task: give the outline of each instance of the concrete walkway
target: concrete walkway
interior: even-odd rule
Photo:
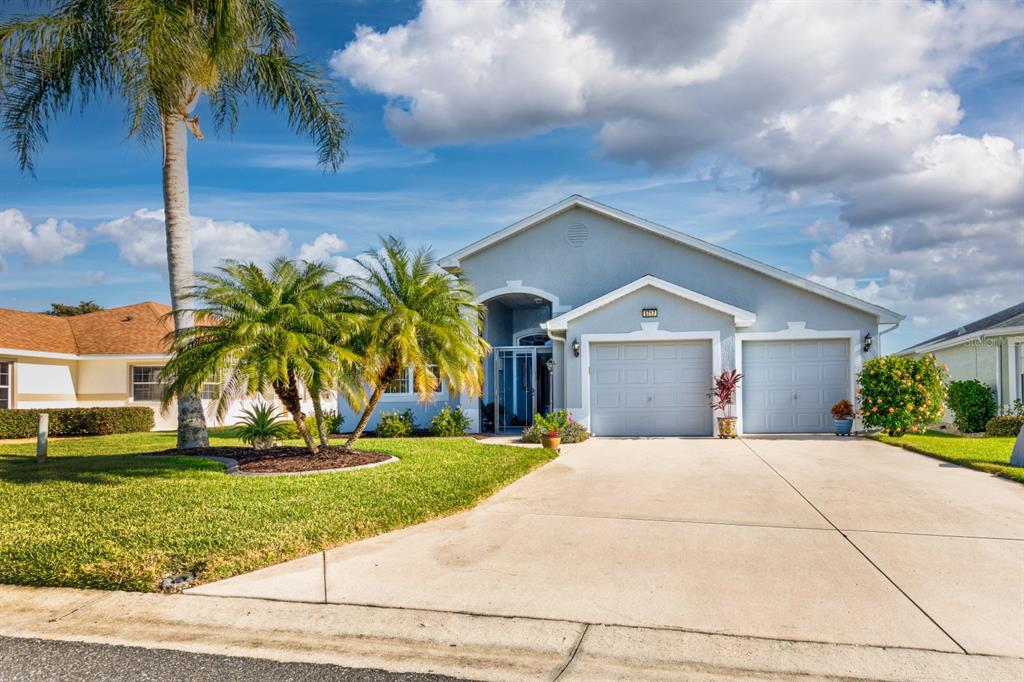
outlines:
[[[363,606],[436,613],[438,619],[464,615],[564,624],[568,645],[580,647],[581,628],[591,662],[624,646],[658,648],[661,638],[673,639],[674,655],[686,647],[677,640],[721,635],[789,647],[796,642],[941,652],[1024,658],[1024,489],[1018,484],[862,439],[825,437],[731,441],[664,439],[597,439],[564,449],[564,454],[471,511],[191,590],[191,594]],[[577,656],[574,671],[586,667]]]

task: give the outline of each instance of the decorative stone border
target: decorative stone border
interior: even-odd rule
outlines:
[[[385,460],[357,466],[293,472],[247,472],[240,470],[238,461],[233,458],[209,455],[169,455],[141,454],[140,457],[161,457],[165,458],[172,457],[204,459],[221,463],[225,465],[225,473],[229,475],[253,477],[297,476],[344,472],[372,468],[401,461],[399,457],[391,456]]]

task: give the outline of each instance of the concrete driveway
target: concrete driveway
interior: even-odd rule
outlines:
[[[862,439],[791,437],[734,441],[671,439],[597,439],[564,448],[561,456],[470,511],[191,590],[198,594],[381,606],[633,626],[646,626],[779,639],[1024,656],[1024,488],[1014,483]]]

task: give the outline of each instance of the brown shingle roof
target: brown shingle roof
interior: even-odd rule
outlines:
[[[170,306],[153,302],[146,302],[67,318],[0,308],[0,348],[86,355],[103,354],[163,354],[168,351],[164,338],[173,328],[173,323],[167,315],[171,310]]]

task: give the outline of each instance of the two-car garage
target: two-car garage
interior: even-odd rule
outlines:
[[[590,428],[596,436],[709,436],[714,430],[708,398],[713,370],[711,341],[691,341],[591,343],[589,355]],[[776,340],[747,340],[738,347],[744,378],[741,383],[741,427],[744,433],[804,433],[825,432],[831,429],[830,406],[840,399],[851,399],[850,340],[840,339]]]

